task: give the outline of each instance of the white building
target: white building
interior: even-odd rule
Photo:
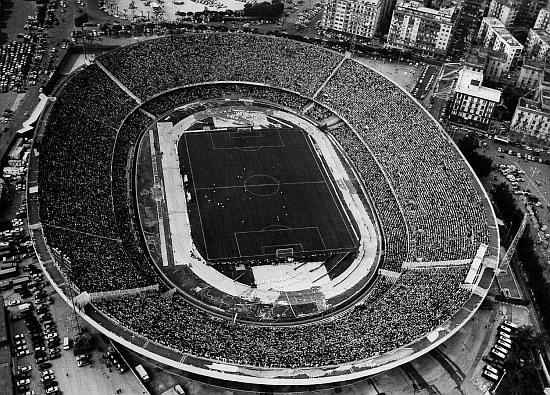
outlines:
[[[383,18],[387,12],[386,8],[390,1],[384,0],[327,0],[324,5],[321,26],[325,29],[332,30],[343,33],[356,35],[371,39],[380,29],[380,25]]]
[[[465,65],[470,66],[470,68],[475,69],[472,65],[476,65],[479,70],[483,72],[484,78],[485,81],[502,82],[506,76],[508,71],[507,60],[507,56],[502,52],[498,52],[488,48],[477,46],[471,48],[469,52],[464,54],[463,61]]]
[[[482,86],[483,78],[483,72],[463,67],[458,73],[458,77],[454,83],[452,100],[449,104],[448,116],[450,121],[469,125],[483,129],[487,129],[491,121],[494,109],[501,99],[501,91],[499,90]]]
[[[550,10],[545,8],[544,8],[539,11],[537,18],[533,27],[535,29],[539,29],[546,30],[549,28],[550,24]]]
[[[530,59],[524,59],[516,84],[518,88],[530,90],[538,86],[541,76],[545,69],[545,63]]]
[[[521,4],[521,0],[491,0],[487,16],[497,18],[507,27],[513,26],[516,21]]]
[[[550,60],[549,58],[550,52],[550,33],[545,30],[539,29],[530,29],[529,32],[525,51],[528,58],[534,59],[540,61]]]
[[[398,1],[393,14],[388,35],[387,42],[387,46],[403,49],[411,49],[419,51],[428,56],[441,55],[447,54],[453,33],[457,22],[458,12],[455,7],[443,8],[438,10],[425,7],[421,3],[414,1]]]
[[[514,67],[521,55],[523,50],[523,45],[510,33],[499,19],[492,17],[484,17],[480,27],[477,39],[483,46],[497,52],[501,52],[507,55],[507,60],[505,66],[507,72]]]
[[[524,97],[520,99],[516,108],[510,127],[511,131],[534,138],[541,142],[550,143],[550,74],[548,70],[541,74],[535,94],[531,96],[533,98]]]

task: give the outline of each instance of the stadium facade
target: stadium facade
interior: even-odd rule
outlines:
[[[80,69],[61,83],[38,125],[29,166],[27,197],[29,227],[39,261],[54,288],[89,323],[115,341],[151,359],[192,373],[233,381],[270,385],[310,385],[340,382],[376,374],[419,357],[449,339],[474,315],[490,288],[498,262],[499,238],[495,216],[484,188],[451,139],[414,98],[381,75],[347,56],[319,47],[275,37],[240,34],[193,34],[155,39],[116,50],[96,59],[94,64]],[[173,291],[151,262],[137,218],[133,189],[136,146],[143,133],[176,107],[195,105],[205,99],[241,96],[266,101],[307,118],[321,126],[334,117],[342,122],[324,131],[346,156],[373,206],[382,239],[379,268],[360,303],[335,316],[296,326],[259,326],[217,317],[197,305],[189,295]],[[221,86],[219,82],[243,86],[238,89]]]

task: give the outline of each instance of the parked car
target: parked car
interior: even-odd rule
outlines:
[[[24,366],[18,366],[17,368],[17,372],[22,373],[30,372],[32,370],[32,366],[30,365],[26,365]]]
[[[48,375],[53,375],[54,373],[55,372],[51,369],[46,369],[42,371],[41,374],[42,377]]]
[[[49,395],[56,394],[60,391],[59,390],[58,386],[54,386],[46,388],[46,394]]]

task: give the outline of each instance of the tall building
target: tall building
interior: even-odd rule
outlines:
[[[484,47],[494,51],[504,53],[507,57],[505,66],[506,72],[510,71],[515,66],[521,55],[523,50],[523,45],[515,38],[512,35],[499,19],[492,17],[485,17],[482,21],[477,38],[478,42]]]
[[[500,20],[507,28],[514,26],[519,11],[521,6],[521,0],[491,0],[487,16],[496,18]]]
[[[545,64],[546,63],[530,59],[524,59],[523,63],[520,70],[518,78],[516,82],[516,87],[527,90],[533,89],[539,85],[539,82],[543,72],[545,71]]]
[[[463,64],[469,68],[476,70],[482,71],[484,75],[484,80],[495,82],[502,82],[507,75],[509,68],[508,69],[507,57],[505,53],[495,51],[491,49],[479,46],[475,46],[467,53],[463,55]]]
[[[539,29],[530,29],[529,32],[525,52],[528,58],[540,61],[545,61],[550,60],[550,33],[545,30]]]
[[[542,9],[547,6],[547,0],[522,0],[522,6],[520,10],[519,14],[517,18],[517,25],[527,27],[533,27],[538,19],[539,14]]]
[[[347,34],[352,34],[367,38],[371,38],[380,31],[382,22],[389,12],[388,8],[391,4],[390,0],[329,0],[325,2],[321,22],[321,26],[325,29]]]
[[[460,59],[464,53],[468,52],[475,41],[486,8],[484,4],[488,0],[458,0],[458,7],[461,7],[452,41],[451,42],[450,52],[454,57],[456,59]]]
[[[549,28],[550,24],[550,10],[545,8],[544,8],[539,11],[537,18],[533,27],[535,29],[539,29],[546,30]]]
[[[462,67],[459,71],[453,87],[453,92],[452,99],[448,106],[448,117],[449,121],[468,125],[482,129],[488,128],[492,118],[494,109],[501,99],[501,91],[494,89],[482,86],[483,78],[483,72],[470,69],[466,67]]]
[[[425,7],[420,3],[416,1],[402,1],[397,2],[391,22],[387,40],[387,45],[395,48],[416,50],[428,56],[443,56],[447,54],[455,26],[457,21],[458,11],[456,7],[443,8],[438,10]]]
[[[521,135],[528,136],[546,144],[550,143],[550,71],[545,70],[540,76],[535,92],[527,97],[520,98],[511,123],[510,130]]]

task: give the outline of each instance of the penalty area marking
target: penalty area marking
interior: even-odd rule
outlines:
[[[318,226],[311,226],[307,227],[286,227],[283,229],[266,229],[254,231],[246,231],[234,232],[234,237],[237,247],[237,249],[241,258],[273,255],[274,254],[264,253],[265,249],[271,245],[262,245],[262,254],[246,255],[242,255],[241,248],[239,241],[239,235],[243,235],[263,233],[284,232],[290,232],[296,230],[315,230],[323,247],[322,249],[317,249],[307,250],[303,247],[303,243],[295,241],[279,245],[280,246],[299,245],[301,248],[300,253],[313,252],[319,252],[328,251],[327,247]]]
[[[225,147],[216,146],[216,145],[212,136],[216,133],[208,132],[208,134],[211,141],[212,149],[213,150],[253,150],[257,151],[266,148],[282,148],[286,147],[286,146],[280,133],[277,129],[276,137],[277,135],[280,144],[263,145],[259,145],[241,146],[234,145]],[[267,131],[258,131],[263,134],[257,136],[251,135],[246,137],[256,138],[258,139],[267,136],[263,133]],[[217,133],[226,133],[230,138],[232,132],[226,131],[221,131]]]

